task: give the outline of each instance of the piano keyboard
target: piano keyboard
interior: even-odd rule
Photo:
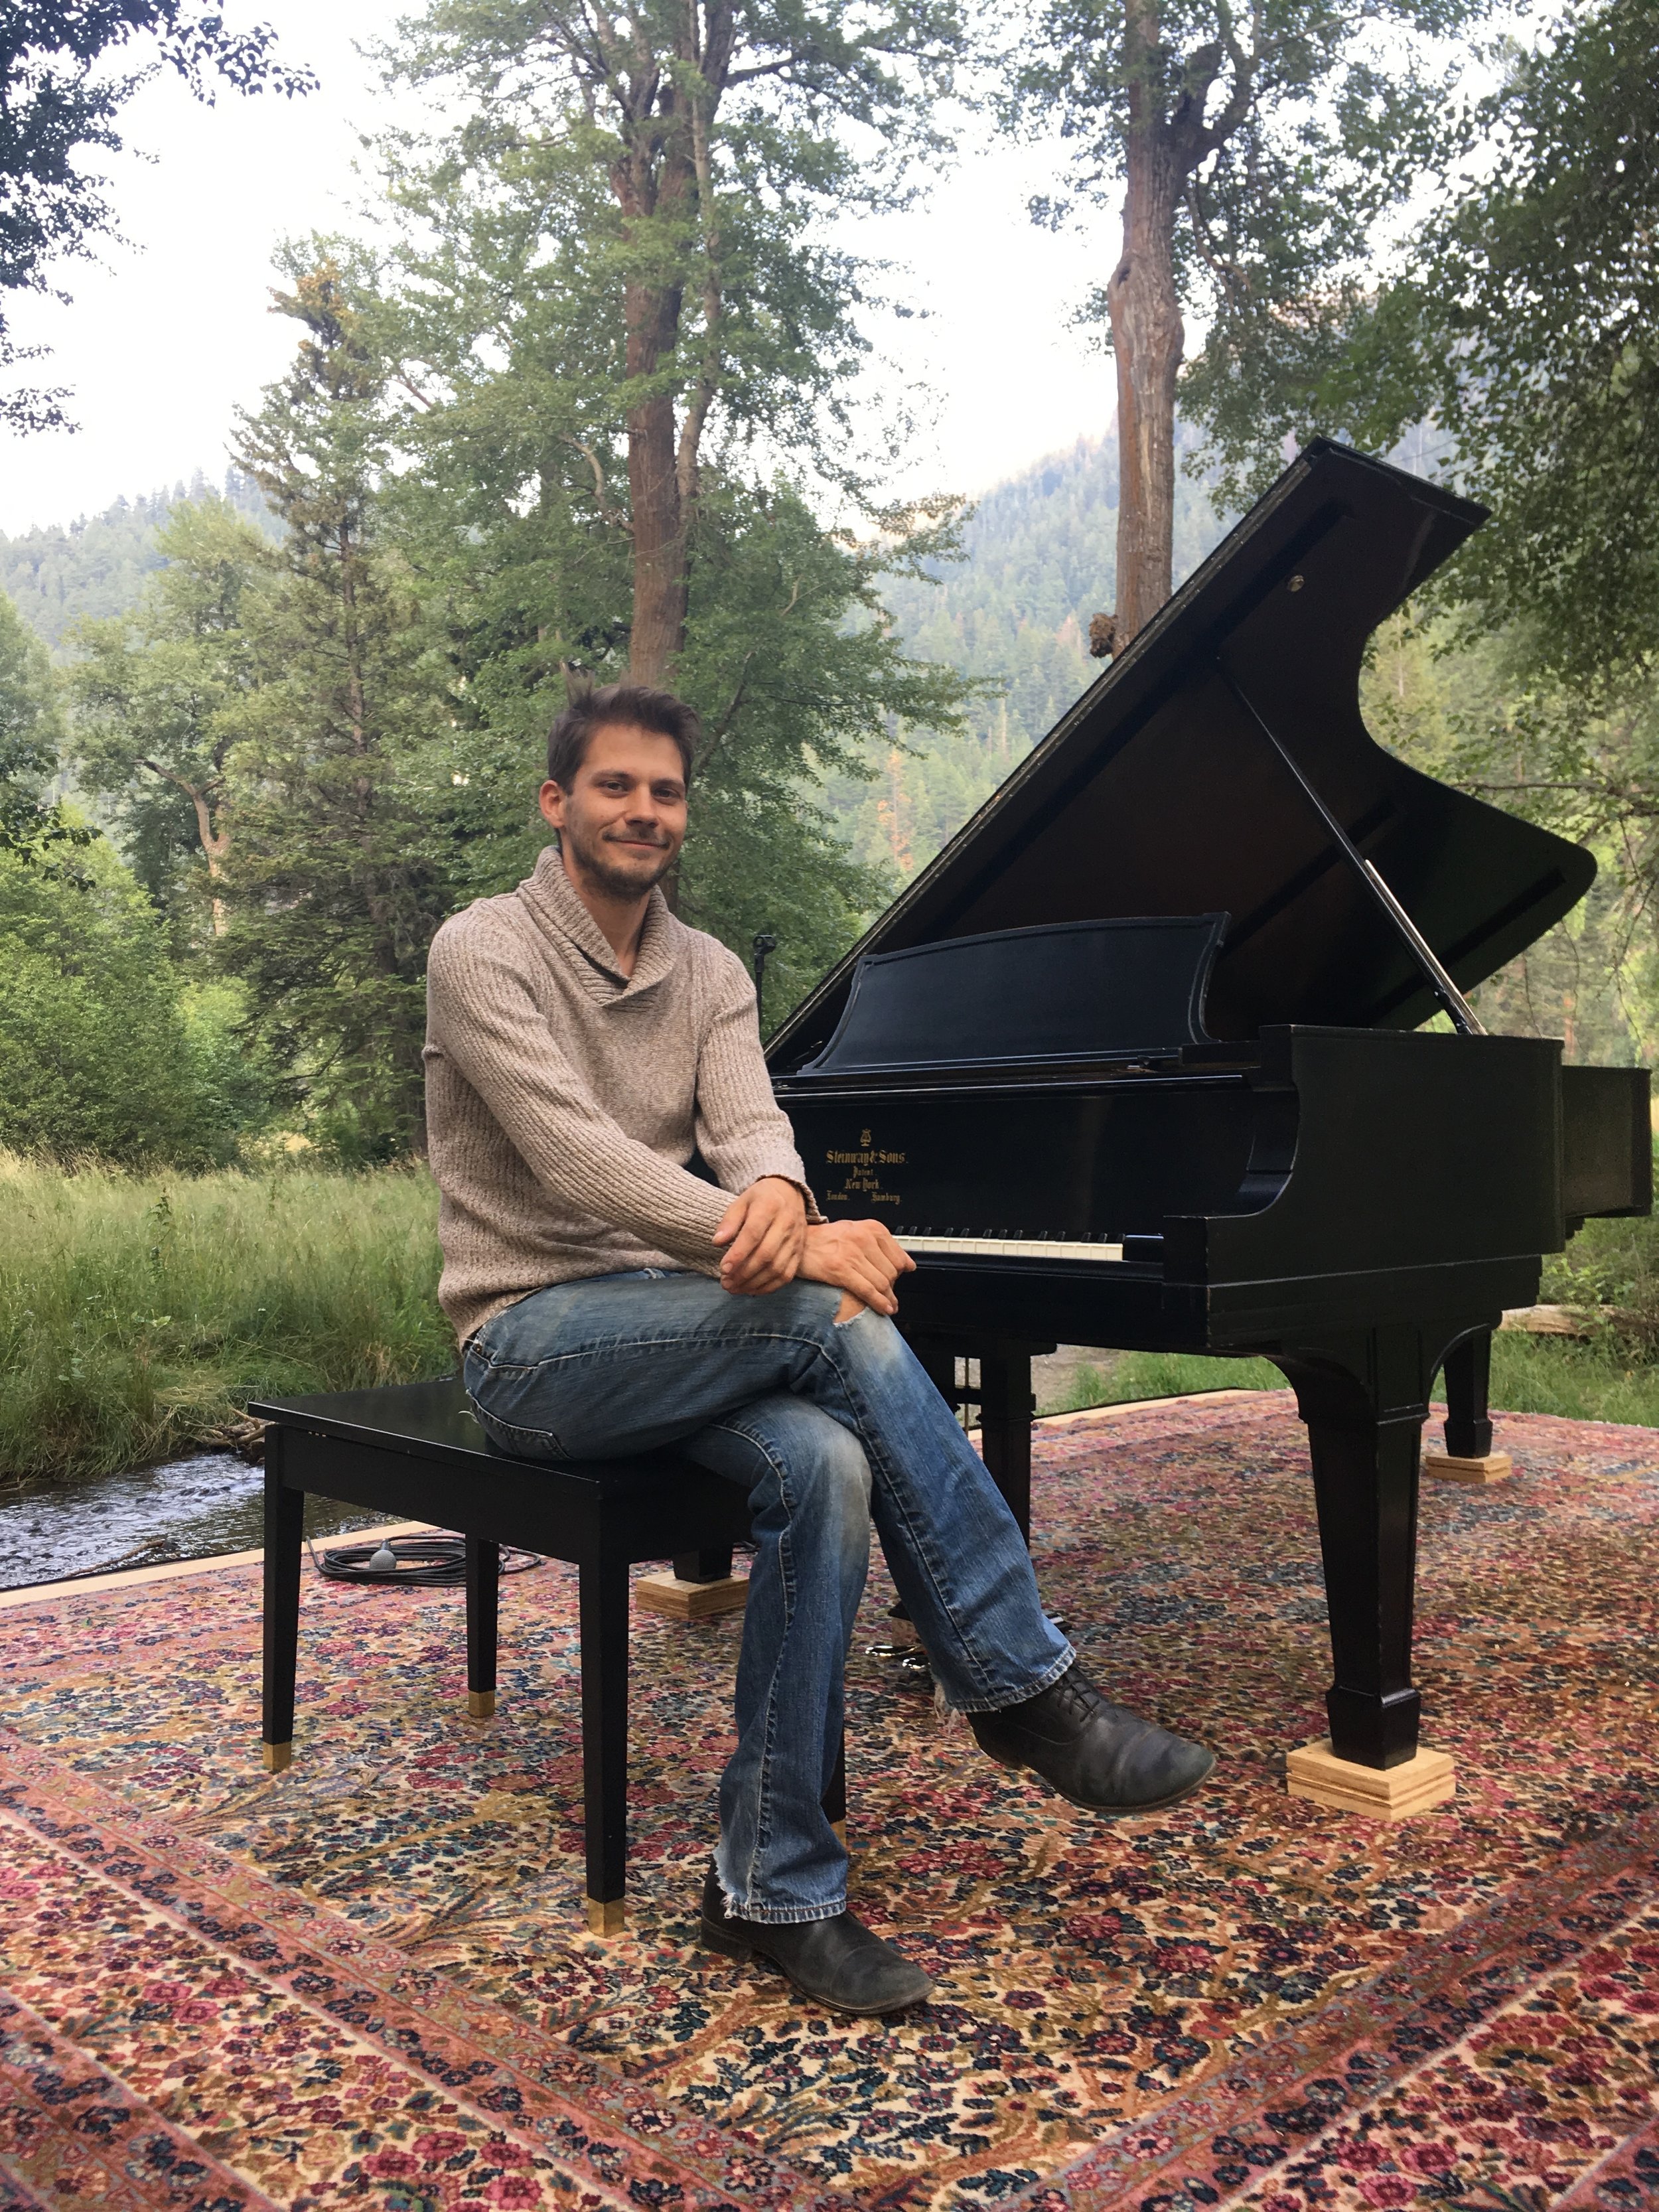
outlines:
[[[1002,1258],[1029,1258],[1121,1263],[1124,1249],[1121,1243],[1082,1240],[1037,1240],[918,1235],[896,1231],[896,1239],[912,1255],[958,1256],[968,1255]]]

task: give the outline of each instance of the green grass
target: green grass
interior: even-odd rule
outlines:
[[[1528,1336],[1506,1330],[1494,1339],[1491,1401],[1495,1407],[1515,1413],[1538,1413],[1659,1428],[1659,1365],[1620,1352],[1617,1346]],[[1227,1360],[1176,1354],[1103,1352],[1098,1358],[1074,1370],[1062,1395],[1041,1407],[1046,1414],[1223,1388],[1283,1389],[1285,1380],[1271,1364],[1261,1360]]]
[[[1057,1402],[1044,1402],[1041,1409],[1045,1413],[1085,1410],[1092,1407],[1222,1389],[1273,1389],[1284,1387],[1284,1377],[1267,1362],[1258,1359],[1227,1359],[1170,1353],[1105,1352],[1074,1370]]]
[[[368,1385],[454,1371],[455,1341],[436,1304],[435,1189],[423,1171],[389,1169],[356,1176],[283,1168],[262,1175],[125,1175],[96,1168],[72,1173],[0,1154],[0,1485],[46,1477],[72,1478],[143,1465],[215,1442],[249,1398],[263,1394]]]
[[[435,1191],[424,1171],[395,1168],[354,1175],[283,1166],[261,1174],[127,1175],[94,1167],[73,1173],[0,1153],[0,1484],[95,1474],[149,1463],[217,1442],[251,1396],[406,1380],[453,1371],[454,1340],[436,1305]],[[1494,1346],[1493,1403],[1502,1408],[1659,1426],[1659,1226],[1645,1222],[1592,1223],[1546,1276],[1545,1297],[1613,1310],[1621,1317],[1588,1343],[1501,1334]],[[1104,1351],[1073,1373],[1054,1412],[1218,1388],[1276,1388],[1281,1378],[1266,1362]]]

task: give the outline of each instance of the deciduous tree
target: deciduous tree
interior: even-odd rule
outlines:
[[[250,602],[272,567],[268,540],[224,501],[211,497],[176,507],[155,538],[167,564],[148,580],[139,607],[131,616],[81,622],[69,632],[76,762],[82,787],[107,799],[134,871],[159,905],[171,906],[193,872],[201,877],[215,935],[226,926],[222,883],[229,848],[225,767],[231,748],[246,732],[246,712],[259,675]]]
[[[1659,9],[1652,0],[1613,0],[1560,18],[1531,51],[1516,53],[1505,81],[1480,106],[1480,138],[1494,154],[1479,181],[1450,190],[1403,252],[1397,272],[1352,313],[1310,319],[1297,348],[1255,365],[1214,418],[1223,448],[1242,482],[1266,472],[1267,447],[1279,437],[1337,428],[1377,449],[1426,420],[1438,469],[1494,507],[1494,520],[1447,574],[1444,584],[1481,630],[1522,625],[1533,666],[1625,714],[1631,684],[1655,662],[1659,602]]]
[[[953,725],[963,687],[949,671],[906,657],[890,631],[877,589],[883,575],[948,550],[953,501],[884,511],[861,473],[848,415],[866,274],[821,235],[826,209],[883,200],[895,187],[887,156],[868,167],[830,125],[853,109],[916,143],[928,131],[924,70],[942,72],[949,17],[927,13],[859,30],[839,15],[641,14],[616,82],[587,83],[560,44],[582,19],[447,9],[436,57],[471,85],[477,113],[446,146],[392,148],[393,187],[406,222],[384,335],[406,404],[397,441],[414,459],[392,489],[400,542],[451,641],[455,689],[425,782],[434,805],[448,808],[462,880],[487,891],[515,879],[545,834],[532,806],[538,747],[570,684],[628,673],[673,682],[702,711],[709,738],[676,895],[687,915],[745,954],[758,929],[782,939],[767,987],[776,1012],[842,950],[889,884],[854,860],[817,802],[829,772],[857,775],[907,727]],[[688,25],[723,54],[720,100],[672,44]],[[853,527],[828,527],[811,505],[828,488]],[[673,171],[671,146],[686,133],[692,169]],[[421,48],[401,64],[417,74],[438,66]],[[655,179],[648,216],[628,196]]]
[[[562,295],[575,343],[556,371],[565,389],[544,429],[565,472],[580,464],[593,514],[625,536],[631,603],[628,614],[629,666],[637,681],[671,682],[686,643],[693,547],[709,439],[721,431],[776,442],[799,460],[825,459],[823,410],[836,411],[858,338],[853,320],[860,272],[810,233],[815,215],[890,203],[905,157],[939,146],[933,111],[963,40],[956,0],[900,0],[876,8],[821,0],[777,9],[767,0],[645,0],[618,15],[583,0],[437,0],[388,58],[398,76],[462,87],[475,114],[415,199],[483,191],[508,242],[536,207],[526,187],[543,186],[540,231],[521,295],[476,288],[477,340],[486,353],[507,324]],[[863,133],[867,150],[855,156],[848,131]]]
[[[1121,479],[1115,612],[1097,627],[1096,651],[1121,649],[1170,591],[1176,406],[1188,311],[1203,313],[1212,324],[1196,395],[1210,396],[1255,349],[1280,346],[1282,331],[1327,291],[1351,285],[1379,216],[1401,201],[1438,143],[1446,94],[1445,42],[1484,13],[1486,0],[1036,0],[1027,36],[1012,64],[1008,108],[1013,119],[1047,131],[1056,122],[1075,159],[1069,186],[1033,205],[1039,219],[1059,223],[1073,208],[1121,199],[1121,246],[1109,275],[1088,295],[1082,317],[1106,325],[1115,363]]]

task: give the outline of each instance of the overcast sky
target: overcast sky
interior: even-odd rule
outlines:
[[[351,170],[363,136],[386,119],[385,96],[353,48],[391,27],[399,0],[270,0],[256,11],[277,24],[287,58],[309,63],[323,82],[319,93],[294,103],[224,93],[213,109],[194,104],[171,76],[146,88],[128,110],[123,131],[134,151],[111,165],[112,196],[129,245],[104,246],[99,264],[67,264],[61,273],[71,305],[13,297],[14,335],[53,348],[32,378],[70,386],[78,432],[18,439],[0,429],[0,531],[14,535],[36,523],[64,522],[202,471],[215,478],[222,471],[233,411],[280,373],[294,343],[293,324],[269,313],[270,252],[276,240],[319,228],[345,228],[366,185]],[[1109,362],[1067,325],[1075,301],[1100,274],[1115,244],[1115,225],[1102,216],[1089,235],[1051,236],[1029,223],[1024,201],[1055,175],[1055,156],[994,145],[987,137],[923,209],[872,230],[868,248],[910,266],[910,297],[927,315],[879,334],[908,376],[933,391],[918,410],[930,428],[904,489],[977,492],[1083,434],[1099,435],[1111,419]]]

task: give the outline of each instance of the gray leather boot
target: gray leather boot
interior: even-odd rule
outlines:
[[[765,1923],[732,1917],[727,1912],[718,1876],[711,1864],[704,1883],[699,1933],[702,1947],[736,1960],[757,1956],[779,1967],[801,1993],[835,2010],[861,2017],[897,2012],[927,2000],[933,1988],[927,1976],[847,1911],[830,1919],[795,1924]]]
[[[1179,1737],[1106,1700],[1075,1662],[1057,1681],[1035,1697],[1011,1707],[966,1716],[981,1748],[1002,1765],[1031,1770],[1066,1800],[1082,1808],[1118,1817],[1161,1809],[1184,1797],[1207,1778],[1215,1765],[1214,1754],[1203,1747]]]

